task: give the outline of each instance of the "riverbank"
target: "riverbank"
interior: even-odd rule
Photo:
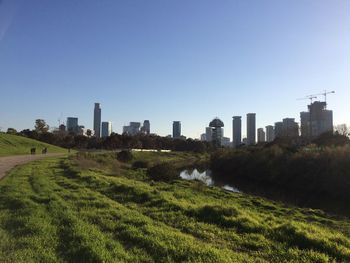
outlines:
[[[211,155],[211,161],[210,168],[213,172],[213,178],[217,180],[222,180],[229,184],[236,186],[246,192],[276,200],[287,202],[299,206],[323,209],[329,212],[343,215],[350,216],[350,207],[349,209],[350,195],[349,189],[350,183],[350,146],[345,146],[341,147],[305,148],[297,150],[284,148],[277,146],[262,148],[250,148],[234,150],[221,150]]]
[[[350,223],[347,219],[330,216],[319,210],[303,209],[240,193],[231,193],[216,187],[206,187],[203,183],[196,181],[175,180],[170,182],[152,181],[147,174],[147,169],[135,169],[132,164],[135,160],[147,160],[151,163],[173,160],[174,165],[177,161],[181,162],[191,157],[164,153],[155,155],[144,154],[127,163],[117,162],[112,154],[86,155],[75,157],[36,161],[13,170],[0,184],[0,258],[7,262],[169,262],[329,262],[333,260],[346,262],[350,260]]]

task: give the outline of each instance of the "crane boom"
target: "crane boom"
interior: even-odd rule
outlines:
[[[315,95],[309,95],[307,96],[302,98],[296,99],[299,100],[304,100],[309,99],[310,100],[310,104],[312,104],[313,99],[316,99],[318,97]]]

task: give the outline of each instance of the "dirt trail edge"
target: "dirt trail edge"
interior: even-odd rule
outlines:
[[[0,180],[4,178],[6,175],[8,171],[9,171],[16,166],[19,165],[27,163],[31,161],[42,159],[46,157],[63,156],[66,154],[58,153],[48,153],[50,154],[34,155],[18,155],[12,156],[0,157]]]

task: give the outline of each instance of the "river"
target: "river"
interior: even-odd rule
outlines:
[[[227,184],[223,183],[225,182],[214,181],[211,170],[206,170],[203,172],[198,171],[197,169],[192,169],[194,170],[184,170],[180,172],[180,176],[182,179],[189,180],[197,180],[202,182],[208,186],[217,186],[222,188],[227,191],[234,192],[241,192],[239,189],[231,185]]]

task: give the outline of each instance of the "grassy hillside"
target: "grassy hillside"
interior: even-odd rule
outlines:
[[[31,163],[13,170],[0,184],[0,259],[7,262],[216,262],[350,262],[350,220],[325,215],[322,211],[289,207],[262,199],[239,193],[230,193],[215,187],[209,188],[200,183],[179,180],[169,183],[151,181],[144,169],[133,169],[127,164],[119,164],[110,154],[96,156],[86,155],[68,159],[48,159]],[[182,160],[181,156],[162,154],[148,156],[144,154],[138,154],[137,159],[145,158],[152,161],[160,159]]]
[[[48,153],[54,153],[67,152],[67,150],[62,148],[41,142],[35,140],[20,136],[13,135],[2,133],[0,133],[0,156],[18,155],[23,154],[29,154],[32,147],[34,147],[37,149],[37,153],[41,153],[41,150],[46,147],[48,148]]]

